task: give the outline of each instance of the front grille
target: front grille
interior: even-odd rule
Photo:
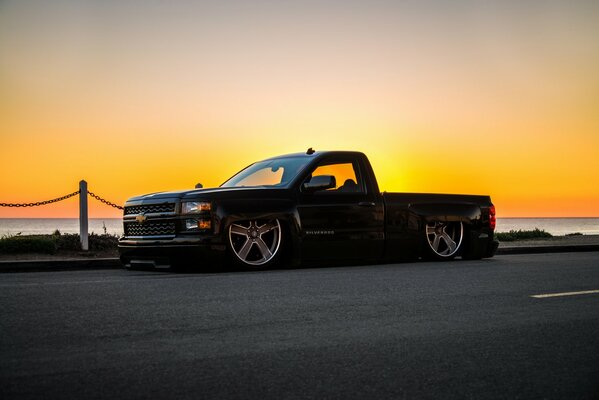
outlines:
[[[125,215],[137,214],[146,213],[166,213],[175,211],[175,203],[162,203],[160,204],[154,204],[131,206],[126,206],[124,210]]]
[[[176,230],[174,221],[167,221],[163,222],[146,222],[142,224],[135,222],[129,222],[124,224],[125,236],[148,236],[171,235],[175,235]]]

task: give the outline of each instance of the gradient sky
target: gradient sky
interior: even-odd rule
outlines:
[[[206,187],[218,185],[250,162],[275,155],[314,149],[360,150],[370,156],[382,190],[490,194],[501,217],[599,216],[599,2],[595,1],[281,1],[60,1],[0,0],[0,202],[34,202],[76,191],[79,179],[86,179],[91,190],[121,205],[130,196],[154,191],[189,188],[199,181]],[[53,205],[28,209],[0,208],[0,217],[78,217],[77,198]],[[90,217],[118,217],[121,213],[90,198]]]

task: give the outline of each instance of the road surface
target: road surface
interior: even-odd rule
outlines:
[[[282,270],[261,272],[189,273],[182,274],[118,270],[0,274],[0,398],[63,398],[67,399],[126,398],[352,399],[357,398],[398,399],[516,399],[599,399],[599,252],[502,256],[487,260]]]

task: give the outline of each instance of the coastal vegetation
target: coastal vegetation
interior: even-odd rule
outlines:
[[[508,232],[499,232],[495,234],[497,240],[502,241],[516,241],[520,240],[541,239],[550,238],[554,236],[542,229],[535,228],[534,230],[511,230]]]
[[[53,234],[43,235],[5,235],[0,238],[0,253],[8,254],[27,253],[31,253],[54,254],[62,252],[72,252],[81,251],[81,247],[79,234],[61,234],[57,229]],[[91,233],[89,236],[89,249],[92,251],[117,250],[118,236],[110,234],[99,234]]]

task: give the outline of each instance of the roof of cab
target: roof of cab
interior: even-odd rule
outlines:
[[[293,153],[282,155],[272,157],[262,160],[265,161],[277,159],[284,158],[296,157],[307,158],[315,158],[329,154],[344,154],[351,155],[349,154],[359,155],[363,155],[363,152],[353,151],[315,151],[309,155],[307,152],[299,153]]]

